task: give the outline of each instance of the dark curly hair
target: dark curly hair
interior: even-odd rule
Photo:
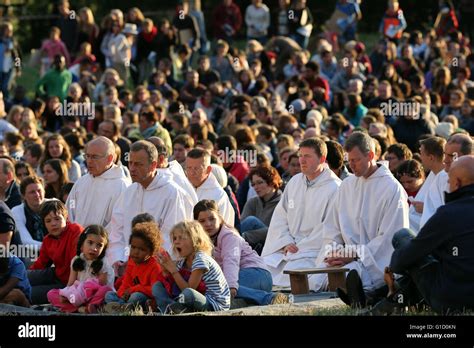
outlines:
[[[158,226],[155,222],[142,222],[137,224],[132,228],[132,232],[129,241],[130,245],[133,238],[139,238],[143,240],[147,246],[152,252],[153,255],[160,250],[162,243],[162,239],[160,230]]]
[[[92,275],[98,275],[103,266],[103,259],[106,253],[107,248],[108,244],[108,234],[104,227],[97,225],[89,225],[83,232],[79,237],[76,251],[76,255],[80,256],[82,247],[86,240],[89,235],[97,235],[105,240],[105,244],[103,249],[101,253],[97,259],[93,261],[91,265],[92,269]],[[79,257],[77,257],[73,263],[72,267],[74,271],[79,272],[85,270],[85,260]]]

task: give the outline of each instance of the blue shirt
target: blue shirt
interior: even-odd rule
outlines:
[[[18,257],[14,256],[9,256],[9,264],[7,273],[3,275],[0,275],[0,286],[4,286],[9,279],[13,277],[19,279],[19,281],[15,287],[21,290],[31,302],[31,286],[28,279],[26,269],[23,263]]]

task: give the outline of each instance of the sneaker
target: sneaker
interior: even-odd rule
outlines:
[[[178,302],[174,302],[176,303],[173,303],[168,306],[168,311],[167,309],[168,314],[172,314],[176,315],[179,314],[188,313],[191,311],[183,304]]]
[[[272,299],[270,304],[272,305],[279,304],[285,304],[289,303],[289,299],[288,295],[287,295],[283,293],[276,293],[274,297]]]
[[[105,305],[104,308],[105,313],[113,314],[118,313],[122,313],[131,310],[133,307],[129,304],[123,304],[116,302],[110,302]]]
[[[351,304],[352,308],[365,308],[366,304],[366,299],[365,294],[363,290],[362,282],[356,270],[351,270],[348,274],[346,281],[347,294]]]
[[[336,293],[340,300],[344,302],[346,305],[351,306],[351,300],[346,292],[341,288],[337,288],[336,291]]]

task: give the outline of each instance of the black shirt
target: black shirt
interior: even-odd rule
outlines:
[[[20,191],[18,186],[15,181],[13,181],[7,190],[5,194],[5,201],[6,205],[11,209],[16,206],[20,205],[22,202]]]
[[[12,245],[21,245],[21,239],[19,234],[16,230],[16,224],[12,213],[9,207],[2,201],[0,201],[0,234],[8,233],[14,231],[11,242]]]

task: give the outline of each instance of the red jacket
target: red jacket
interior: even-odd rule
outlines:
[[[129,294],[137,292],[141,292],[149,297],[153,297],[151,290],[153,285],[158,281],[162,282],[169,294],[171,291],[170,283],[168,283],[163,275],[162,270],[155,257],[151,257],[146,261],[137,265],[131,258],[128,261],[123,280],[117,292],[118,296],[122,297],[125,291],[128,290]]]
[[[247,163],[242,156],[237,156],[237,159],[235,163],[233,163],[229,170],[229,173],[235,177],[239,182],[239,185],[246,178],[250,171],[249,165]]]
[[[242,25],[242,15],[239,7],[233,2],[231,5],[227,7],[222,4],[218,5],[214,12],[214,36],[217,38],[226,38],[224,27],[224,25],[230,26],[234,31],[234,36],[240,29]]]
[[[40,250],[40,254],[37,260],[30,267],[31,270],[39,270],[44,269],[54,264],[55,266],[55,276],[65,285],[67,285],[69,278],[71,260],[76,256],[78,239],[80,234],[83,232],[83,227],[79,224],[67,222],[64,230],[57,238],[48,234],[44,237]]]

